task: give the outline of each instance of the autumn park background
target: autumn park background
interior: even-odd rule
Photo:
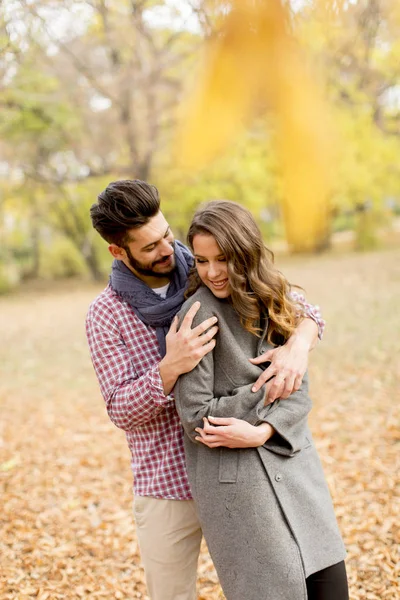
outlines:
[[[309,300],[320,305],[328,324],[324,340],[310,357],[310,374],[314,404],[311,422],[347,547],[351,600],[396,600],[400,594],[400,484],[399,480],[400,348],[400,4],[391,0],[5,0],[0,7],[0,600],[86,598],[147,599],[131,511],[132,487],[128,448],[123,434],[109,422],[90,362],[84,332],[84,318],[89,303],[105,285],[110,264],[106,245],[92,229],[88,209],[108,182],[122,178],[146,179],[159,187],[164,212],[176,236],[183,241],[190,218],[200,201],[217,198],[236,200],[253,210],[279,266],[291,282],[302,285]],[[199,599],[211,600],[224,598],[204,545],[199,566]]]

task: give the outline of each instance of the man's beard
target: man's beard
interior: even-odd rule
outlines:
[[[155,277],[164,278],[169,275],[175,270],[176,266],[174,261],[169,271],[163,272],[154,271],[153,269],[155,265],[160,264],[164,261],[160,260],[154,262],[149,265],[146,265],[136,260],[133,256],[128,246],[124,248],[127,255],[128,260],[129,264],[134,270],[142,275]],[[174,243],[170,245],[174,248]],[[174,260],[174,253],[172,257]]]

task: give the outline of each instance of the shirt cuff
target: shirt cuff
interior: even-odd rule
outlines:
[[[306,315],[308,317],[306,318],[311,318],[316,324],[318,328],[318,337],[321,341],[323,336],[325,328],[326,323],[324,319],[321,317],[318,306],[314,306],[312,310],[308,311]]]
[[[318,336],[321,341],[323,336],[326,323],[321,314],[319,305],[313,305],[307,302],[305,296],[302,294],[292,290],[291,293],[292,299],[299,304],[303,305],[304,316],[313,320],[316,324],[318,328]]]
[[[165,395],[164,390],[162,379],[160,373],[159,366],[157,365],[150,369],[149,378],[150,384],[153,391],[153,399],[156,405],[162,406],[174,402],[173,394]]]

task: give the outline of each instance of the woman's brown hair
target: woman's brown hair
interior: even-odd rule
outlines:
[[[198,234],[213,236],[227,260],[227,266],[231,292],[230,298],[244,328],[250,332],[259,335],[261,331],[260,326],[260,317],[267,312],[269,322],[267,338],[269,342],[278,345],[283,343],[290,337],[303,314],[301,309],[290,296],[290,284],[274,265],[274,255],[264,244],[261,233],[250,211],[235,202],[220,200],[209,202],[198,209],[194,216],[188,232],[188,242],[193,251],[193,238]],[[194,268],[190,273],[187,297],[193,294],[202,283]]]

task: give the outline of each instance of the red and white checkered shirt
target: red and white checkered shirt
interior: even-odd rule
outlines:
[[[131,464],[134,477],[134,491],[136,495],[168,499],[184,500],[192,498],[186,471],[183,443],[183,433],[172,395],[165,396],[158,365],[161,359],[155,329],[144,325],[134,313],[130,305],[123,300],[108,286],[91,304],[87,315],[86,328],[92,361],[107,408],[109,416],[114,424],[125,431],[132,456]],[[301,294],[292,291],[293,298],[304,305],[307,315],[316,321],[321,338],[325,324],[318,308],[307,303]]]

